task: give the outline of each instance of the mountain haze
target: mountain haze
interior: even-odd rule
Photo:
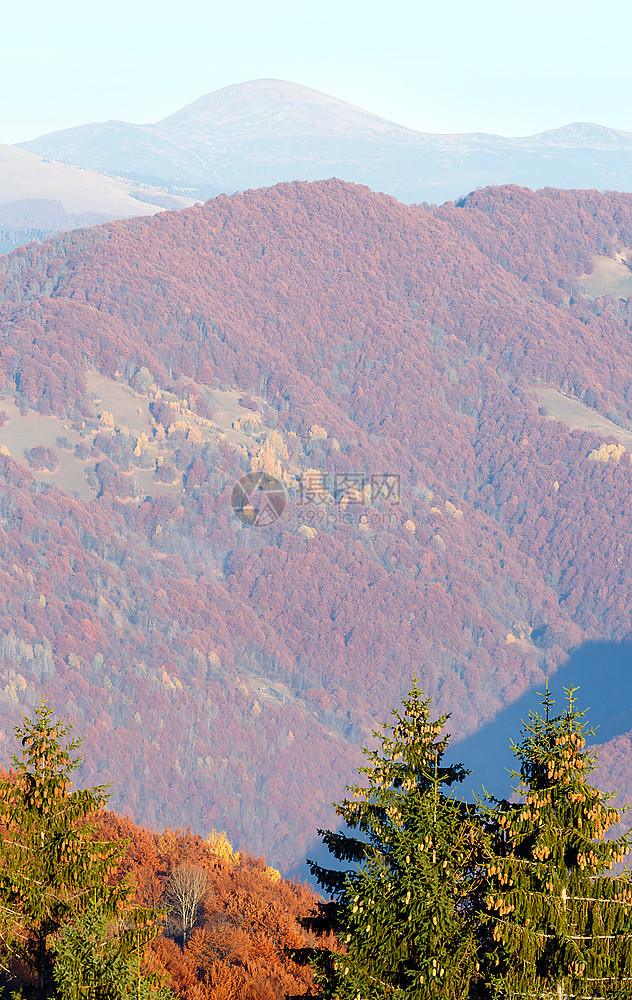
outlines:
[[[581,122],[527,138],[510,138],[481,134],[442,135],[418,132],[395,124],[329,96],[293,83],[275,80],[256,80],[214,91],[154,124],[135,125],[123,122],[94,123],[52,133],[22,144],[23,148],[59,160],[201,197],[293,180],[314,180],[334,176],[394,195],[401,201],[438,203],[463,196],[475,188],[495,184],[516,183],[534,188],[546,187],[630,190],[632,185],[632,135]]]

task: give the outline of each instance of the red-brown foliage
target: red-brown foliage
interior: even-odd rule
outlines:
[[[168,974],[170,984],[181,1000],[273,1000],[285,996],[298,996],[312,991],[313,979],[308,968],[298,965],[289,957],[288,949],[301,949],[314,940],[301,929],[298,920],[315,910],[317,899],[311,890],[299,884],[282,879],[260,859],[245,855],[231,859],[218,855],[199,836],[186,832],[170,830],[154,834],[113,813],[105,813],[100,819],[98,833],[106,839],[129,839],[128,852],[120,869],[113,877],[130,876],[137,886],[135,902],[144,906],[161,907],[164,888],[172,871],[184,864],[201,866],[209,876],[209,890],[190,942],[184,947],[162,933],[152,945],[154,954]]]
[[[155,827],[188,822],[203,831],[224,826],[237,847],[247,842],[283,867],[301,857],[359,759],[358,749],[417,672],[458,736],[473,729],[564,661],[568,649],[590,638],[626,638],[632,621],[632,582],[628,567],[632,464],[589,460],[600,441],[592,432],[573,431],[540,413],[533,387],[549,385],[626,427],[632,420],[632,315],[628,301],[581,296],[577,280],[597,255],[632,246],[632,196],[609,193],[488,189],[437,209],[406,206],[352,185],[333,181],[291,185],[215,199],[204,206],[95,228],[18,251],[0,262],[0,382],[20,406],[85,421],[87,368],[133,380],[144,366],[157,384],[207,415],[207,388],[236,387],[242,401],[257,396],[266,429],[279,429],[296,466],[333,473],[399,474],[402,504],[375,503],[363,524],[353,510],[303,504],[292,489],[283,518],[266,528],[248,530],[231,515],[230,490],[248,463],[229,440],[198,450],[179,432],[169,436],[172,460],[156,470],[155,480],[175,484],[169,493],[140,500],[130,496],[129,448],[99,432],[93,441],[96,501],[80,500],[38,483],[30,471],[0,455],[0,616],[3,716],[8,724],[44,690],[57,708],[68,706],[86,732],[84,781],[115,781],[115,804]],[[173,424],[174,407],[160,403],[153,418],[165,428]]]

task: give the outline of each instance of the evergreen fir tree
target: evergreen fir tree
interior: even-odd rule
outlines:
[[[0,952],[7,972],[18,958],[36,978],[35,996],[46,997],[54,993],[54,936],[73,927],[85,914],[106,923],[118,920],[128,908],[133,886],[125,882],[111,885],[108,876],[115,868],[128,846],[123,842],[96,841],[89,819],[107,801],[107,787],[71,791],[71,777],[80,765],[81,758],[75,755],[83,740],[68,738],[71,728],[55,718],[43,700],[36,710],[34,719],[23,718],[23,725],[14,730],[22,745],[22,753],[11,757],[15,772],[0,784]],[[138,910],[133,918],[140,944],[157,933],[151,927],[155,913]]]
[[[109,921],[101,913],[86,909],[72,924],[67,924],[51,944],[54,961],[53,973],[56,985],[56,1000],[122,1000],[173,1000],[173,994],[162,985],[158,976],[146,970],[143,952],[145,944],[154,936],[144,917],[140,925],[126,922],[126,928],[113,937]]]
[[[499,802],[489,818],[494,832],[495,851],[488,858],[482,945],[486,978],[493,982],[492,994],[501,997],[629,998],[632,994],[632,884],[627,873],[612,878],[612,866],[623,861],[630,848],[629,835],[607,840],[603,836],[620,818],[610,795],[605,795],[589,784],[586,777],[594,768],[594,755],[586,749],[585,713],[577,710],[573,688],[567,690],[568,704],[563,714],[552,716],[553,701],[546,685],[544,717],[532,712],[515,752],[520,761],[518,793],[524,797],[522,803]]]
[[[394,721],[374,736],[380,740],[378,749],[364,750],[369,765],[359,769],[367,783],[347,787],[350,797],[335,805],[337,814],[361,836],[356,838],[340,833],[318,831],[332,854],[341,861],[357,861],[356,868],[343,872],[326,870],[312,863],[312,871],[334,898],[309,925],[315,930],[333,929],[343,951],[320,951],[312,960],[323,996],[345,1000],[393,998],[466,998],[477,962],[471,921],[475,848],[468,808],[445,792],[462,781],[467,772],[460,766],[445,766],[442,761],[450,738],[442,734],[448,715],[432,720],[429,713],[430,699],[423,699],[416,682],[403,703],[403,713],[393,709]]]

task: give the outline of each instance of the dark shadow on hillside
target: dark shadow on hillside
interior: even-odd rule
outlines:
[[[307,863],[308,858],[324,869],[331,869],[337,871],[354,868],[354,862],[339,862],[334,856],[330,854],[327,848],[319,839],[315,839],[308,849],[305,859],[297,863],[284,873],[285,877],[305,882],[311,886],[314,890],[322,895],[326,895],[313,876]],[[338,832],[344,832],[351,837],[359,837],[358,832],[345,827],[338,827]],[[344,791],[340,797],[344,798]]]
[[[564,688],[577,687],[577,707],[587,713],[586,720],[595,731],[595,737],[588,737],[588,744],[601,744],[632,729],[632,643],[590,642],[572,651],[566,664],[549,679],[549,686],[555,701],[555,712],[562,711],[566,700]],[[519,742],[522,721],[528,719],[529,711],[541,711],[539,692],[545,685],[540,683],[499,713],[474,734],[452,745],[448,759],[461,762],[473,772],[466,782],[467,793],[480,794],[482,786],[498,797],[509,794],[512,781],[506,769],[512,769],[517,762],[511,747],[511,740]]]
[[[577,708],[587,712],[586,720],[595,731],[595,737],[588,737],[588,744],[600,744],[632,730],[632,643],[604,642],[587,643],[572,651],[566,664],[549,679],[549,686],[555,701],[555,711],[563,711],[566,699],[564,688],[577,687]],[[538,684],[472,735],[452,744],[446,759],[450,762],[461,762],[472,772],[462,787],[462,795],[468,799],[482,795],[482,788],[499,798],[510,794],[512,780],[508,772],[517,764],[511,746],[511,740],[519,742],[523,719],[528,719],[529,711],[541,711],[539,692],[544,689],[544,682]],[[337,863],[320,841],[316,840],[307,856],[323,867],[336,869],[348,867]],[[305,861],[295,866],[289,874],[317,887],[307,865]]]

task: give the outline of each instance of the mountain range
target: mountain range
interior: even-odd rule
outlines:
[[[0,260],[0,742],[8,746],[12,724],[44,695],[86,734],[82,783],[114,783],[114,807],[149,825],[224,829],[237,848],[247,845],[287,871],[299,865],[318,829],[336,822],[330,803],[341,796],[374,730],[417,675],[449,722],[467,766],[491,757],[497,774],[492,790],[505,781],[507,710],[536,706],[546,676],[582,685],[581,698],[604,735],[603,774],[631,793],[629,672],[632,607],[629,518],[632,501],[632,195],[491,187],[444,206],[408,206],[359,186],[331,179],[219,196],[202,205],[90,227],[15,251]]]
[[[332,177],[360,183],[409,203],[438,203],[459,198],[482,185],[514,183],[530,187],[590,188],[629,191],[632,186],[632,134],[582,122],[525,138],[508,138],[480,133],[447,135],[426,133],[407,129],[327,95],[290,82],[263,79],[226,87],[204,96],[156,123],[142,125],[113,121],[76,126],[22,143],[24,149],[56,160],[198,198],[296,180],[310,181]]]

